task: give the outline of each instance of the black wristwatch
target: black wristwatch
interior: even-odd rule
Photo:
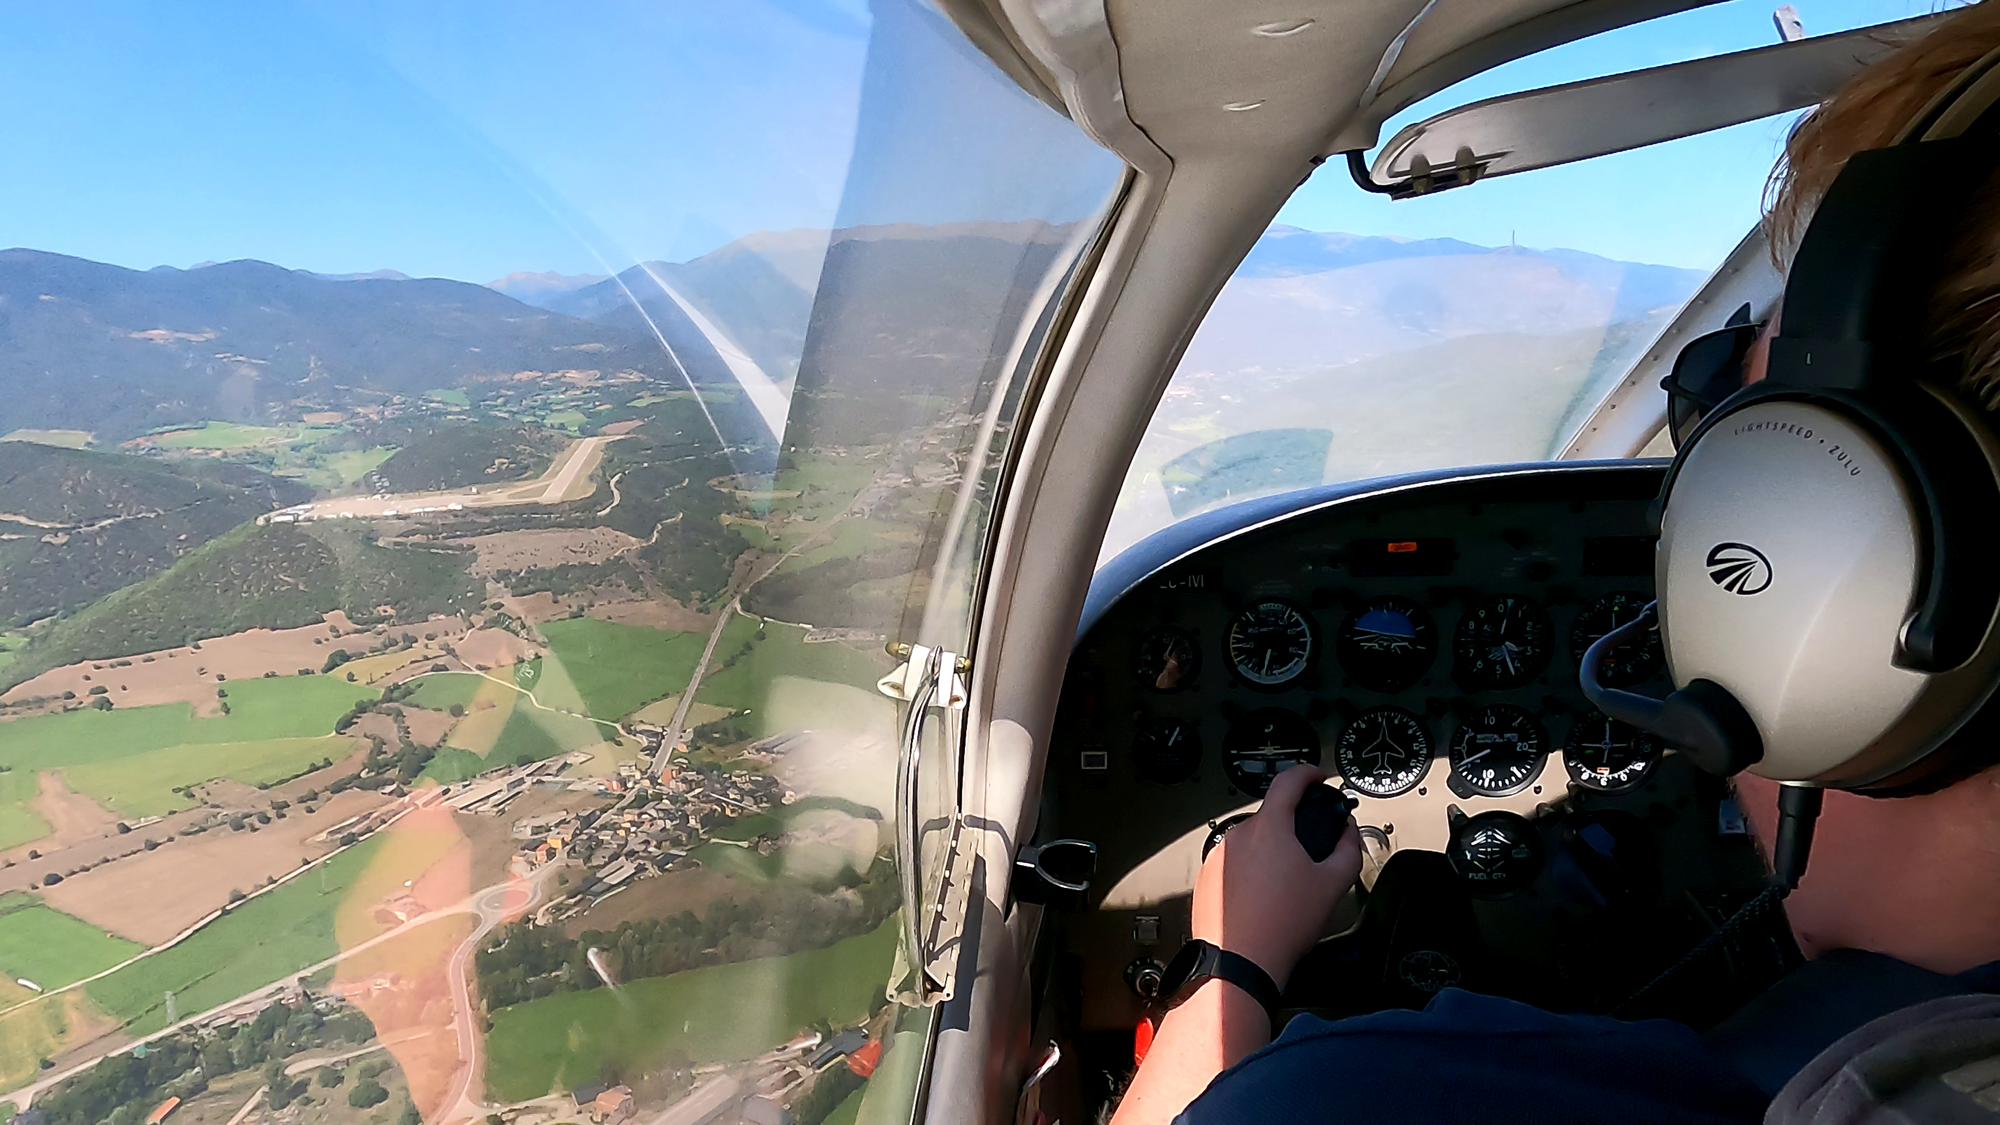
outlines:
[[[1270,1019],[1274,1032],[1278,1025],[1279,988],[1267,972],[1251,960],[1201,939],[1193,939],[1184,944],[1162,972],[1159,993],[1169,1008],[1176,1007],[1192,996],[1208,979],[1219,979],[1238,987],[1259,1003]]]

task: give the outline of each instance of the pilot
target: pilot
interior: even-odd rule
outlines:
[[[2000,1120],[2000,982],[2000,766],[1991,766],[1912,795],[1888,799],[1827,791],[1809,872],[1785,904],[1799,948],[1813,961],[1704,1037],[1677,1022],[1549,1013],[1513,1001],[1446,988],[1422,1011],[1392,1010],[1336,1021],[1296,1016],[1273,1043],[1268,984],[1221,969],[1181,990],[1118,1106],[1112,1125],[1277,1125],[1284,1122],[1647,1122]],[[1254,964],[1279,987],[1320,935],[1336,903],[1356,884],[1362,855],[1352,826],[1329,857],[1314,864],[1293,834],[1293,814],[1303,793],[1326,774],[1302,765],[1276,778],[1260,812],[1232,829],[1199,870],[1192,902],[1192,936]],[[2000,3],[1972,5],[1860,76],[1794,129],[1777,172],[1767,224],[1774,247],[1788,248],[1850,154],[1883,146],[1970,66],[2000,46]],[[2000,175],[1977,194],[1927,302],[1927,336],[1934,354],[1959,357],[1964,396],[1990,408],[2000,401]],[[1778,784],[1743,773],[1736,793],[1768,855],[1777,823]],[[1888,1097],[1923,1076],[1937,1077],[1966,1098],[1944,1117]],[[1741,382],[1761,377],[1763,340],[1743,356]]]

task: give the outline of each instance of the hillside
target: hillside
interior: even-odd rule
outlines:
[[[838,231],[828,249],[800,367],[787,444],[850,445],[879,441],[937,425],[971,399],[973,387],[997,378],[1025,308],[1074,228],[1033,222],[861,227]]]
[[[296,417],[303,411],[348,408],[524,371],[629,370],[680,381],[671,360],[647,334],[537,310],[483,286],[439,279],[329,279],[256,261],[235,261],[185,271],[167,267],[138,271],[35,250],[0,250],[0,429],[78,427],[97,431],[102,441],[123,439],[164,425],[210,419],[253,421]]]
[[[196,462],[168,463],[130,456],[73,450],[19,442],[0,443],[0,586],[0,624],[11,628],[53,613],[72,611],[120,587],[159,572],[229,529],[268,511],[306,499],[304,487],[241,466]]]
[[[783,382],[796,374],[828,237],[827,231],[755,232],[687,263],[645,262],[609,279],[586,286],[522,299],[561,313],[639,329],[657,325],[677,346],[692,327],[680,306],[667,292],[667,286],[711,321],[774,381]]]
[[[391,491],[424,491],[524,479],[540,474],[567,443],[567,436],[533,426],[459,424],[429,427],[410,433],[398,450],[374,470],[374,478]]]
[[[466,612],[477,605],[480,591],[456,555],[432,550],[383,548],[365,532],[343,527],[251,524],[216,538],[156,575],[107,596],[37,637],[0,676],[0,684],[11,686],[49,668],[87,659],[106,658],[171,647],[252,628],[287,628],[313,623],[333,609],[342,609],[357,622],[425,620],[430,614]]]

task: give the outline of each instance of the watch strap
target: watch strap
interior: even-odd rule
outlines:
[[[1184,979],[1177,983],[1170,980],[1166,983],[1174,986],[1168,997],[1168,1008],[1176,1007],[1192,996],[1209,979],[1219,979],[1245,992],[1263,1008],[1275,1029],[1278,1023],[1277,1013],[1280,1000],[1280,990],[1269,974],[1252,960],[1200,939],[1189,942],[1193,952],[1194,963]],[[1176,962],[1188,955],[1190,949],[1184,949]]]

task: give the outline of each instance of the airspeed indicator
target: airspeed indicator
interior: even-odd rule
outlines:
[[[1309,668],[1315,654],[1318,633],[1307,610],[1278,598],[1252,602],[1234,616],[1229,625],[1226,646],[1232,669],[1243,681],[1260,688],[1278,688],[1295,680]]]

